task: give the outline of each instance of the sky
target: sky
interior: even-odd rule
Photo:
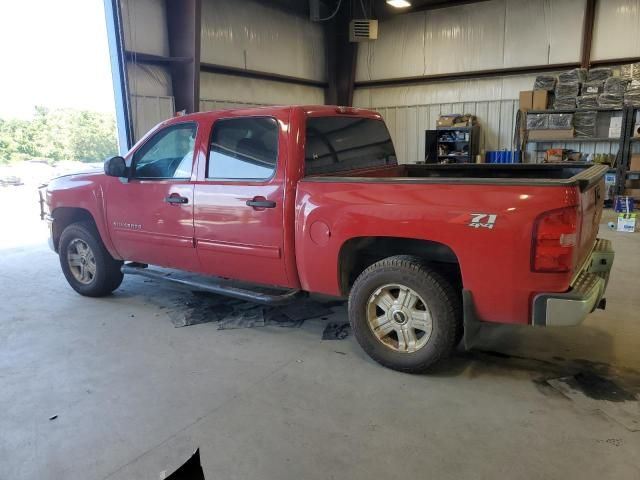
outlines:
[[[114,112],[115,108],[103,0],[0,0],[0,56],[2,63],[0,70],[0,118],[30,118],[36,104],[53,108],[70,108],[91,110],[101,112]]]

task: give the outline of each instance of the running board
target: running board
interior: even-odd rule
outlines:
[[[138,264],[129,264],[122,265],[121,270],[123,274],[129,274],[138,275],[152,279],[167,281],[190,288],[261,304],[270,305],[281,305],[291,302],[307,295],[303,290],[278,290],[271,288],[259,287],[262,291],[257,291],[238,287],[237,285],[231,285],[229,281],[217,278],[198,275],[174,270],[166,271],[154,270]],[[275,293],[266,293],[270,291]]]

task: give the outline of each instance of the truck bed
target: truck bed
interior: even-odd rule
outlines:
[[[424,164],[394,165],[370,169],[356,170],[311,176],[306,177],[305,181],[316,181],[379,182],[446,183],[553,186],[578,186],[582,192],[599,181],[609,168],[605,165],[598,165],[582,163],[573,164],[458,164],[434,165]]]

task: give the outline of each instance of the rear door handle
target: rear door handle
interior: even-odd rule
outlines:
[[[165,201],[170,204],[186,204],[190,201],[187,197],[183,197],[178,194],[175,194],[175,193],[165,198]]]
[[[255,197],[252,199],[246,201],[246,205],[256,209],[261,208],[275,208],[277,202],[264,199],[264,197]]]

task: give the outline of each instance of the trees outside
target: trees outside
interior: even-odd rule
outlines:
[[[53,162],[63,160],[72,160],[86,162],[97,162],[118,154],[116,135],[115,119],[113,115],[95,112],[64,109],[51,110],[38,105],[31,120],[7,119],[0,119],[0,164],[36,158]]]

